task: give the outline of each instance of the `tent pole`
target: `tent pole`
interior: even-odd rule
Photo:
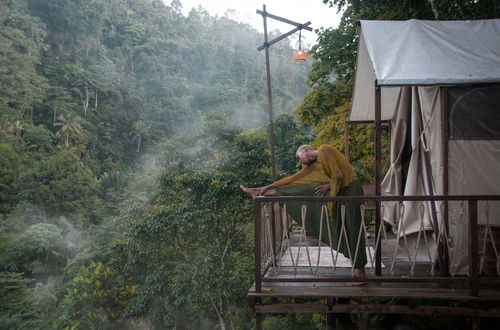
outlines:
[[[429,195],[432,196],[434,195],[433,185],[430,160],[430,156],[428,150],[426,150],[428,145],[427,143],[426,136],[424,131],[422,131],[422,140],[424,147],[424,164],[426,172],[425,178],[428,185]],[[436,241],[439,245],[440,240],[439,239],[440,236],[435,201],[430,201],[431,209],[431,220],[434,230]],[[416,99],[416,110],[419,123],[420,127],[424,130],[424,124],[423,120],[422,109],[419,95],[418,86],[414,86],[413,89]],[[441,271],[444,266],[444,260],[441,251],[438,247],[438,261],[440,269]]]
[[[443,196],[449,196],[449,133],[448,110],[448,87],[440,87],[442,123],[443,127],[442,131],[443,167]],[[444,276],[449,274],[449,258],[447,242],[439,241],[442,246],[442,251],[444,258],[444,265],[440,274]],[[445,232],[449,234],[449,203],[446,199],[444,202],[444,212],[443,216]],[[442,235],[440,236],[446,241],[446,236]]]
[[[377,81],[375,81],[375,112],[374,133],[375,155],[375,196],[381,196],[381,87],[379,86]],[[381,202],[376,200],[375,205],[375,232],[379,234],[379,229],[383,224],[381,220]],[[377,276],[381,276],[381,245],[379,244],[375,253],[375,273]]]

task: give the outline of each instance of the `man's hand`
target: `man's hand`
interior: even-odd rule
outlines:
[[[322,184],[322,185],[316,188],[316,194],[320,196],[325,195],[330,189],[330,184],[326,183],[327,184]]]

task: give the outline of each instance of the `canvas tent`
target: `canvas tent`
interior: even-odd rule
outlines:
[[[350,122],[379,122],[387,119],[391,128],[390,168],[379,187],[381,195],[500,195],[500,19],[467,21],[360,21],[360,28],[355,85]],[[415,202],[394,203],[384,203],[383,219],[395,227],[398,234],[408,237],[420,230],[422,219],[425,229],[431,232],[447,218],[450,230],[449,271],[453,274],[467,273],[467,207],[459,202],[450,202],[446,213],[442,202],[428,202],[423,206]],[[478,218],[479,223],[493,227],[500,226],[500,204],[496,202],[480,202]],[[380,98],[380,111],[375,105]]]

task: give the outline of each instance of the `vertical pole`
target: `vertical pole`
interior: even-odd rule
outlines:
[[[449,196],[449,133],[448,110],[448,87],[440,87],[441,100],[442,122],[442,138],[443,160],[442,158],[443,166],[443,196]],[[443,240],[442,245],[443,248],[442,253],[444,257],[444,264],[441,270],[441,275],[445,276],[449,274],[449,262],[448,247],[445,235],[441,234]],[[445,199],[444,204],[444,215],[443,213],[444,226],[443,226],[445,233],[447,233],[449,238],[449,201]]]
[[[274,139],[273,116],[272,91],[271,83],[270,62],[267,25],[267,16],[266,5],[263,5],[263,14],[264,36],[264,40],[266,63],[267,83],[268,99],[269,121],[269,140],[271,151],[272,180],[273,182],[276,181],[276,166],[275,143]]]
[[[469,267],[470,285],[469,294],[472,296],[479,296],[479,285],[478,262],[478,244],[477,221],[477,200],[468,200],[469,208],[468,210],[469,214]]]
[[[263,330],[263,322],[262,313],[256,313],[256,330]]]
[[[255,292],[261,292],[262,287],[261,286],[261,266],[262,268],[261,261],[261,227],[262,203],[256,201],[254,202],[255,222],[255,280]]]
[[[332,313],[330,312],[326,314],[326,329],[329,330],[334,330],[335,328],[335,315]],[[330,297],[327,298],[327,303],[329,311],[330,311],[333,306],[335,303],[335,302],[334,298]]]
[[[256,200],[254,201],[255,235],[255,270],[254,268],[255,276],[255,292],[262,292],[261,279],[261,235],[262,207],[262,203]],[[256,319],[256,330],[263,330],[263,322],[262,313],[255,313]],[[262,299],[257,298],[256,304],[260,303]]]
[[[377,82],[375,82],[375,124],[374,128],[375,156],[375,196],[381,196],[381,89]],[[381,219],[381,203],[379,200],[375,202],[375,221],[376,233],[379,233],[380,227],[383,225]],[[378,244],[377,250],[375,253],[375,273],[377,276],[381,276],[381,244]]]
[[[481,318],[479,317],[472,317],[471,320],[471,329],[474,330],[481,330]]]
[[[277,215],[279,214],[279,210],[277,210],[277,206],[279,209],[279,204],[271,201],[271,248],[275,257],[272,261],[273,266],[276,262],[276,258],[278,257],[276,253],[277,249],[276,248],[277,244],[276,235],[276,222],[278,217]]]

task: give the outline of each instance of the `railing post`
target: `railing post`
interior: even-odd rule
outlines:
[[[375,91],[375,114],[374,131],[375,153],[375,196],[381,196],[381,89],[376,82]],[[375,222],[376,232],[378,236],[380,226],[383,225],[381,217],[381,202],[376,200],[375,205]],[[380,277],[381,273],[381,244],[378,244],[377,249],[375,252],[375,274]]]
[[[261,285],[261,267],[262,269],[261,260],[261,226],[262,218],[261,220],[262,210],[262,203],[254,199],[255,224],[255,291],[260,293],[262,288]]]
[[[448,101],[448,87],[440,87],[441,103],[441,109],[442,117],[441,119],[443,128],[442,133],[442,148],[443,152],[442,157],[443,170],[442,174],[443,180],[443,195],[449,195],[449,136]],[[446,239],[449,235],[450,231],[449,222],[449,200],[444,200],[444,212],[443,216],[444,224],[443,229],[446,235],[442,234],[443,240],[442,245],[442,253],[444,257],[444,265],[441,270],[441,276],[449,275],[449,264],[450,260],[449,258],[448,243]]]
[[[277,213],[276,207],[277,203],[273,202],[272,201],[271,208],[271,220],[272,218],[271,225],[271,233],[272,239],[271,246],[273,253],[276,253],[276,238],[277,240],[276,233],[276,227],[277,215],[279,214],[279,210]],[[275,262],[275,260],[272,261]]]
[[[469,224],[469,265],[470,287],[469,291],[471,296],[479,296],[479,285],[478,262],[477,258],[478,256],[478,245],[477,222],[477,200],[468,200]]]
[[[326,329],[329,330],[333,330],[336,328],[335,325],[336,321],[335,319],[335,315],[332,313],[327,313],[326,316]],[[335,304],[335,299],[332,297],[328,297],[327,300],[328,309],[330,312],[332,308]]]

